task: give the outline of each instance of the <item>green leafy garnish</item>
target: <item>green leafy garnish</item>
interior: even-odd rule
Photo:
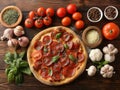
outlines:
[[[97,64],[97,69],[99,69],[106,64],[110,63],[107,61],[95,61],[97,62],[93,62],[96,66]]]
[[[57,33],[56,35],[56,39],[59,39],[61,37],[62,33]]]
[[[70,53],[69,58],[70,60],[75,61],[76,61],[76,58],[71,54]]]
[[[52,76],[53,72],[51,68],[49,71],[49,75]]]
[[[64,44],[64,48],[67,49],[69,48],[67,44]]]
[[[46,54],[48,51],[48,50],[46,46],[44,46],[43,50]]]
[[[4,60],[7,65],[8,63],[8,66],[5,70],[6,76],[7,74],[8,82],[12,83],[10,82],[15,82],[17,84],[21,84],[22,83],[24,79],[23,78],[23,74],[31,75],[31,70],[30,72],[29,66],[27,62],[28,61],[24,61],[23,58],[25,54],[25,52],[18,53],[16,52],[12,53],[8,52],[5,54],[5,59]]]
[[[57,62],[60,57],[58,55],[53,57],[52,56],[52,61],[53,63]]]

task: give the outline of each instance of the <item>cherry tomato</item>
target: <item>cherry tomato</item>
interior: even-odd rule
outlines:
[[[120,32],[120,29],[118,25],[112,22],[108,23],[103,26],[102,32],[104,37],[109,40],[112,40],[118,37]]]
[[[47,16],[45,17],[44,17],[43,21],[46,26],[49,26],[52,22],[52,21],[51,17]]]
[[[68,26],[71,24],[71,20],[70,17],[65,17],[63,18],[61,23],[63,24],[61,25]]]
[[[46,14],[46,9],[43,7],[41,7],[37,9],[37,14],[40,16],[45,16]]]
[[[67,12],[70,14],[72,14],[76,12],[77,8],[75,4],[69,4],[67,7]]]
[[[33,19],[35,17],[36,13],[34,11],[30,11],[28,15],[29,18]]]
[[[35,27],[39,28],[43,27],[44,23],[43,25],[43,20],[41,19],[37,19],[39,20],[35,20]]]
[[[79,20],[75,22],[75,25],[76,29],[82,29],[84,26],[84,21],[80,20]]]
[[[65,8],[61,7],[62,8],[58,8],[56,13],[58,17],[62,18],[62,17],[66,16],[66,14],[67,12]]]
[[[53,8],[47,8],[46,11],[46,15],[51,17],[54,16],[55,11],[54,10]]]
[[[33,20],[30,18],[28,18],[26,19],[24,25],[25,23],[25,27],[29,28],[33,27]]]
[[[82,14],[79,12],[75,12],[74,14],[73,12],[72,18],[75,20],[80,20],[82,18]]]

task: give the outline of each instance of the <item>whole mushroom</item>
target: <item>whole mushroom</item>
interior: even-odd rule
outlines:
[[[19,38],[18,37],[18,42],[21,47],[26,47],[29,43],[29,39],[27,37],[23,36]]]
[[[22,26],[16,26],[18,27],[14,28],[14,34],[17,36],[23,36],[21,35],[25,34],[25,32]]]

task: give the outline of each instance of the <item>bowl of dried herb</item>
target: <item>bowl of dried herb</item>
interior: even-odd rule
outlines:
[[[0,21],[3,26],[8,27],[14,27],[18,25],[18,23],[19,25],[22,19],[22,13],[20,9],[18,7],[14,6],[8,6],[6,7],[1,11],[0,16]]]

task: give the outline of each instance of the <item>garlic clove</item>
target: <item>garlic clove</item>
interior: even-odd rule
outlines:
[[[27,37],[23,36],[23,37],[18,38],[18,42],[21,47],[26,47],[29,43],[29,39]]]
[[[25,34],[25,32],[22,26],[16,26],[18,27],[14,28],[14,34],[17,36],[23,36],[21,35]]]
[[[16,39],[10,39],[9,41],[8,39],[7,45],[10,47],[17,47],[18,45],[18,40]]]
[[[108,44],[108,47],[111,52],[114,48],[115,48],[113,44]]]
[[[106,45],[103,49],[103,51],[105,54],[109,53],[109,50],[107,46]]]
[[[105,54],[104,57],[105,61],[108,61],[110,63],[115,61],[115,55]]]
[[[110,52],[113,54],[117,54],[118,53],[118,49],[116,48]]]
[[[91,66],[87,69],[86,70],[89,76],[94,76],[95,75],[97,70],[95,66],[91,65],[93,66]]]

